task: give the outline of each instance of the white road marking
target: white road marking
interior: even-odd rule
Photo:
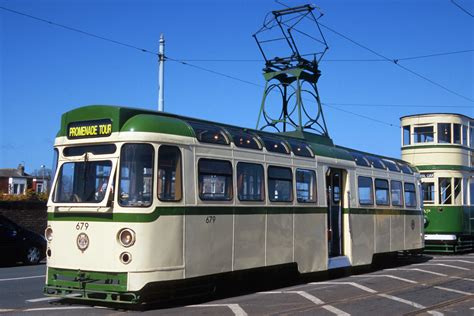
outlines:
[[[85,309],[92,309],[95,307],[85,306],[69,306],[67,307],[52,307],[38,308],[34,308],[23,310],[21,311],[25,312],[44,311],[66,310]]]
[[[470,271],[471,269],[463,267],[462,267],[451,265],[440,263],[432,263],[434,264],[426,263],[421,263],[419,264],[415,264],[418,266],[424,265],[427,266],[441,266],[448,267],[461,270]]]
[[[378,296],[393,300],[399,302],[415,307],[421,309],[425,309],[426,307],[418,303],[394,296],[386,294],[377,293],[377,291],[372,289],[353,282],[313,282],[309,284],[331,284],[335,285],[339,284],[346,285],[350,285],[365,291],[369,293],[375,294]],[[429,311],[426,313],[433,315],[440,316],[444,315],[444,314],[434,311]]]
[[[430,262],[460,262],[465,263],[474,264],[474,262],[472,261],[463,260],[457,259],[432,259],[434,260],[430,260]]]
[[[474,282],[474,279],[469,278],[465,278],[456,276],[451,276],[448,278],[458,279],[466,281],[469,281]]]
[[[395,276],[391,275],[376,275],[370,274],[372,275],[354,275],[350,277],[359,278],[383,277],[390,278],[394,279],[409,283],[414,284],[418,284],[418,282],[416,281],[411,280]]]
[[[442,273],[434,272],[426,270],[415,268],[393,268],[389,269],[385,269],[385,271],[416,271],[431,274],[439,276],[448,277],[448,275]]]
[[[237,316],[247,316],[248,314],[237,304],[204,304],[200,305],[190,305],[186,307],[226,307],[232,310],[233,314]]]
[[[0,309],[0,313],[3,313],[15,311],[14,309]]]
[[[10,281],[21,280],[37,278],[43,278],[46,276],[44,275],[39,275],[37,276],[22,277],[12,278],[0,279],[0,282]]]
[[[473,293],[462,291],[454,289],[447,288],[438,286],[434,286],[434,288],[447,291],[456,293],[464,295],[472,295]]]
[[[45,297],[33,299],[26,300],[26,302],[32,303],[46,301],[51,301],[63,299],[67,297],[77,297],[82,295],[80,294],[68,294],[70,295],[66,295],[63,297]]]
[[[316,297],[304,291],[268,291],[266,292],[258,292],[258,294],[297,294],[305,298],[324,309],[335,314],[339,316],[347,316],[351,315],[331,305],[325,305],[323,301]]]

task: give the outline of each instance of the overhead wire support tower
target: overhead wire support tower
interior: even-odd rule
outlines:
[[[324,15],[313,5],[304,5],[270,12],[265,18],[263,26],[253,36],[265,61],[264,76],[266,82],[257,123],[257,128],[262,130],[272,128],[279,132],[289,132],[294,130],[302,132],[308,129],[319,135],[329,137],[318,90],[317,83],[320,76],[319,63],[329,48],[317,20]],[[274,55],[275,50],[280,54],[286,52],[282,58]],[[269,100],[278,95],[276,103]],[[319,11],[319,15],[316,19],[313,11]],[[302,31],[300,26],[305,26],[309,31]],[[304,104],[308,101],[312,102],[311,107]],[[308,20],[310,23],[309,27],[304,25]]]

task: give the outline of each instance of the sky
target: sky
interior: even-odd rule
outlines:
[[[399,117],[406,115],[433,112],[459,113],[474,118],[474,2],[469,0],[360,0],[322,0],[314,2],[325,14],[319,21],[329,28],[322,28],[329,49],[320,63],[321,75],[318,86],[329,133],[335,144],[385,156],[400,157],[400,138]],[[157,53],[160,34],[165,34],[165,55],[169,58],[165,64],[165,111],[177,114],[255,129],[265,82],[262,73],[264,62],[252,35],[261,27],[267,12],[285,8],[280,3],[268,0],[133,0],[0,0],[0,7],[9,9]],[[4,10],[0,8],[0,168],[16,168],[21,162],[29,173],[43,166],[52,167],[54,138],[60,126],[60,118],[63,113],[77,107],[94,104],[120,105],[156,110],[158,94],[158,63],[156,55],[75,32]],[[233,79],[171,60],[185,60],[190,64],[242,80]],[[467,50],[467,52],[403,60],[407,58]],[[285,5],[294,6],[308,3],[300,0],[285,0]],[[375,52],[399,63],[380,61]]]

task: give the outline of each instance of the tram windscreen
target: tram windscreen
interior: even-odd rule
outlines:
[[[112,161],[88,161],[84,162],[69,162],[62,165],[58,176],[53,197],[54,202],[59,203],[98,203],[102,201],[106,195],[109,178],[111,173],[112,165]]]

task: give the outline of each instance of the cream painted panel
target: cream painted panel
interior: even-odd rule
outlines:
[[[186,278],[209,274],[231,271],[232,267],[232,247],[233,215],[210,215],[215,217],[215,222],[206,223],[207,215],[187,215],[185,221],[185,263],[186,267],[185,274]]]
[[[391,229],[390,220],[390,216],[384,215],[375,216],[375,252],[377,253],[390,252],[390,227]]]
[[[234,270],[245,269],[264,266],[265,264],[265,214],[259,214],[255,215],[241,215],[235,216],[235,225],[234,232],[235,236],[234,243]]]
[[[162,268],[166,268],[180,266],[184,265],[183,258],[183,238],[184,216],[162,216],[152,223],[146,224],[153,233],[152,233],[150,238],[152,238],[151,242],[148,246],[152,267]],[[137,239],[138,242],[142,241]]]
[[[267,217],[266,264],[267,266],[291,262],[293,262],[293,214],[269,214]]]
[[[390,240],[391,247],[390,251],[396,251],[403,250],[404,246],[404,215],[391,215],[391,231]]]
[[[326,226],[327,220],[326,214],[299,214],[295,216],[295,260],[298,264],[298,269],[300,273],[304,273],[325,270],[327,269],[327,262],[328,258]]]
[[[182,182],[184,191],[183,195],[186,204],[196,204],[195,185],[196,182],[195,177],[195,171],[194,154],[192,149],[184,149],[183,152],[184,168],[182,176]]]
[[[200,146],[196,146],[195,149],[196,155],[203,155],[211,157],[219,157],[225,159],[225,158],[230,159],[232,156],[232,151],[230,147],[231,146],[222,146],[222,148],[214,147]]]
[[[265,157],[265,161],[270,164],[281,164],[289,166],[291,166],[291,157],[288,155],[282,155],[278,156],[270,155],[267,154]]]
[[[423,226],[422,217],[417,215],[405,215],[405,249],[407,250],[414,249],[418,249],[423,247],[423,237],[422,232]]]
[[[374,215],[351,215],[352,235],[352,263],[354,266],[358,265],[369,264],[372,262],[372,258],[374,250]]]
[[[254,151],[250,152],[244,151],[239,151],[235,150],[234,153],[234,158],[239,160],[240,161],[246,161],[259,162],[263,162],[264,160],[263,152],[261,151]]]

